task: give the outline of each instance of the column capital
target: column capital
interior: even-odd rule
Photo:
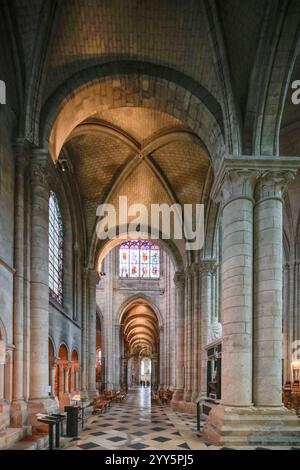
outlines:
[[[178,272],[175,272],[173,280],[174,280],[174,283],[177,288],[183,288],[185,283],[185,276],[183,272],[176,271]]]
[[[286,262],[288,263],[283,264],[283,272],[288,272],[290,268],[290,263]]]
[[[256,180],[259,175],[259,168],[250,164],[250,157],[247,158],[241,157],[227,157],[222,160],[220,167],[215,179],[212,189],[211,196],[214,201],[218,203],[220,202],[225,205],[232,200],[240,198],[247,198],[252,200]]]
[[[199,262],[194,262],[191,266],[191,272],[195,275],[196,275],[200,274],[201,270],[201,261]]]
[[[184,273],[185,279],[186,281],[192,277],[193,271],[192,265],[191,265],[187,266],[187,267]]]
[[[47,150],[42,148],[32,148],[31,159],[31,183],[38,183],[44,186],[48,189],[50,188],[52,176],[51,163],[49,154]]]
[[[216,270],[217,264],[215,259],[202,259],[201,261],[200,270],[202,274],[210,275],[214,274],[215,270]]]
[[[86,277],[87,278],[92,281],[96,280],[95,281],[96,284],[98,274],[96,269],[94,267],[88,266],[83,268],[83,272]]]
[[[30,142],[24,138],[17,138],[14,143],[13,146],[15,154],[15,156],[18,166],[23,169],[28,165],[30,161],[31,153],[32,146]]]
[[[248,198],[253,200],[255,187],[257,182],[263,174],[269,171],[276,171],[287,170],[292,172],[296,172],[300,166],[300,158],[296,157],[282,157],[250,156],[244,156],[231,156],[225,157],[222,161],[214,182],[211,194],[212,199],[216,202],[222,202],[224,205],[237,198]]]
[[[287,169],[269,169],[261,173],[260,178],[256,186],[255,195],[256,203],[266,199],[282,199],[284,193],[288,185],[295,177],[297,173],[297,169],[285,168]]]

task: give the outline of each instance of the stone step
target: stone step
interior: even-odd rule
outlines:
[[[0,434],[0,450],[2,450],[7,449],[11,447],[17,442],[24,438],[24,437],[28,435],[28,429],[25,427],[21,428],[6,428],[4,432],[3,430]]]
[[[224,417],[224,424],[231,424],[236,426],[240,423],[254,424],[260,425],[264,424],[271,425],[278,425],[283,424],[289,426],[299,426],[300,430],[300,419],[296,416],[292,416],[288,415],[284,416],[243,416],[242,418],[238,415],[236,416]]]
[[[25,438],[16,443],[11,447],[10,446],[9,450],[43,450],[47,448],[48,448],[49,442],[48,435],[37,434],[33,434],[35,435],[25,437]]]
[[[278,446],[282,445],[286,446],[288,445],[296,447],[296,446],[300,448],[300,438],[299,434],[297,435],[291,435],[289,436],[285,434],[279,435],[271,435],[267,434],[267,435],[254,436],[250,436],[248,439],[248,443],[252,445],[259,445]]]
[[[257,416],[285,416],[289,415],[292,416],[296,416],[296,414],[294,410],[288,409],[284,407],[272,408],[274,407],[264,408],[247,408],[249,407],[241,408],[233,408],[227,407],[228,410],[230,410],[232,415],[235,416],[252,416],[250,415]]]
[[[300,447],[300,437],[298,436],[275,435],[273,436],[268,434],[268,435],[249,436],[235,435],[222,436],[219,443],[220,446],[226,445],[227,446],[266,446],[270,447],[275,446],[289,446]]]
[[[300,427],[290,427],[282,426],[284,427],[279,426],[272,428],[268,426],[264,426],[262,425],[253,427],[245,426],[245,422],[243,425],[234,425],[234,429],[230,426],[225,425],[222,429],[222,434],[227,436],[232,435],[247,436],[251,436],[251,432],[255,432],[255,435],[262,435],[267,434],[271,436],[298,436],[298,439],[300,439]]]

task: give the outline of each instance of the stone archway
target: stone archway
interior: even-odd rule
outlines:
[[[79,392],[80,386],[79,376],[80,372],[80,366],[78,353],[76,349],[73,349],[71,356],[71,369],[69,377],[69,390],[71,394],[71,395],[77,392]]]
[[[122,350],[121,384],[127,389],[128,385],[138,385],[142,379],[141,378],[140,364],[143,358],[148,358],[152,363],[151,383],[152,387],[156,389],[159,384],[160,334],[159,321],[154,309],[143,297],[137,297],[133,299],[124,308],[120,315]]]
[[[61,344],[58,353],[58,374],[57,387],[56,391],[58,394],[60,408],[64,408],[64,406],[68,405],[70,401],[69,386],[70,363],[69,362],[69,353],[67,348],[65,344]]]

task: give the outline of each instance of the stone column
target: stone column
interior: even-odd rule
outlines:
[[[292,174],[300,165],[300,158],[262,157],[253,158],[236,157],[231,159],[224,159],[212,192],[213,198],[220,192],[223,205],[222,230],[222,322],[223,326],[222,357],[222,391],[221,404],[212,409],[203,430],[203,441],[219,445],[254,445],[273,445],[278,442],[284,445],[300,443],[300,430],[298,430],[298,419],[294,413],[281,406],[282,310],[282,191],[291,174],[280,170],[293,169]],[[253,232],[255,235],[255,256],[254,253]],[[254,186],[256,205],[254,210]],[[255,211],[255,224],[253,224],[253,215]],[[230,425],[230,436],[227,432]]]
[[[157,388],[158,384],[158,359],[157,355],[153,355],[152,360],[152,386],[154,389]]]
[[[96,384],[96,271],[92,269],[89,269],[88,274],[89,297],[88,320],[88,389],[89,397],[92,398],[97,395]]]
[[[55,381],[55,373],[56,365],[55,363],[50,366],[49,375],[49,377],[51,389],[51,396],[54,397],[55,395],[54,391]]]
[[[72,363],[70,363],[66,366],[65,373],[65,393],[68,394],[71,392],[70,383],[71,364]]]
[[[122,368],[121,387],[125,390],[127,390],[127,379],[126,372],[127,358],[126,356],[122,356],[121,363],[122,364]]]
[[[121,327],[119,323],[115,323],[114,328],[114,361],[115,365],[114,370],[114,386],[115,390],[120,388],[121,378],[121,354],[120,347]]]
[[[31,280],[30,303],[31,307],[30,312],[30,401],[29,405],[33,415],[39,410],[55,406],[55,402],[49,399],[47,391],[49,370],[48,348],[49,326],[49,295],[48,278],[49,274],[48,269],[48,221],[50,164],[48,152],[43,149],[35,149],[32,154],[31,169],[31,208],[32,212],[31,225]]]
[[[222,296],[222,321],[223,327],[221,385],[221,405],[213,408],[204,427],[204,440],[217,444],[222,443],[224,428],[227,423],[227,416],[232,414],[232,409],[249,409],[252,405],[252,364],[253,292],[253,209],[254,203],[253,194],[258,172],[247,168],[234,168],[233,163],[224,162],[211,194],[222,203],[222,280],[221,284]]]
[[[16,157],[15,184],[15,218],[14,241],[14,266],[16,270],[14,280],[14,302],[13,325],[13,339],[15,348],[13,359],[13,402],[11,408],[11,421],[14,426],[22,426],[26,419],[26,411],[27,407],[24,401],[23,374],[24,376],[24,359],[23,355],[24,347],[24,271],[25,249],[25,170],[29,160],[29,150],[28,143],[23,140],[18,140],[14,148]]]
[[[77,367],[75,370],[75,376],[74,378],[75,382],[74,387],[74,391],[76,391],[76,393],[79,389],[79,374],[80,376],[79,370]]]
[[[255,220],[254,228],[255,232],[255,249],[254,316],[254,404],[261,407],[270,406],[274,407],[282,405],[282,300],[283,280],[282,276],[283,260],[282,254],[283,244],[282,198],[283,192],[288,181],[293,178],[294,173],[287,171],[270,171],[263,174],[257,186],[256,193]]]
[[[191,374],[192,362],[192,291],[192,275],[189,269],[186,275],[186,287],[185,310],[185,381],[184,402],[191,402],[192,390],[192,378]]]
[[[175,392],[173,396],[173,403],[178,402],[183,400],[184,389],[185,385],[184,360],[184,302],[185,280],[184,274],[180,272],[176,272],[174,276],[175,292],[175,303],[176,315],[175,319],[176,325],[176,353],[175,357],[176,365],[176,383]]]
[[[159,327],[159,347],[160,345],[159,354],[160,359],[159,376],[159,381],[161,386],[165,388],[165,379],[164,381],[165,375],[165,331],[163,326]]]
[[[200,382],[200,393],[201,397],[207,397],[207,354],[206,347],[209,341],[209,332],[210,326],[212,319],[212,279],[213,273],[215,266],[215,260],[207,260],[205,259],[201,261],[201,359]]]
[[[63,362],[60,362],[58,369],[59,385],[58,389],[59,395],[60,396],[65,393],[65,383],[64,366]]]
[[[0,364],[0,404],[4,399],[4,372],[5,364],[1,363]]]
[[[199,265],[198,263],[193,266],[193,306],[192,325],[193,337],[192,360],[192,401],[194,402],[197,398],[199,394],[199,381],[198,377],[200,373],[200,300],[200,286]]]
[[[291,288],[291,286],[289,282],[290,278],[290,267],[289,263],[286,263],[283,268],[283,279],[284,309],[283,315],[284,319],[283,323],[284,345],[284,351],[283,355],[284,359],[284,381],[291,380],[291,353],[292,339],[290,334],[291,330],[290,326],[293,319],[294,309],[291,309],[289,303],[289,299]]]
[[[176,387],[176,305],[175,301],[176,297],[176,289],[175,285],[173,281],[174,277],[174,271],[170,262],[170,269],[172,269],[172,276],[170,280],[170,349],[169,353],[170,375],[170,388],[174,391]]]
[[[222,360],[222,404],[226,406],[250,406],[252,402],[252,339],[253,259],[253,191],[258,172],[247,170],[232,170],[225,174],[222,187],[222,311],[223,335]]]
[[[88,270],[84,268],[82,274],[82,320],[81,343],[82,347],[81,364],[81,392],[84,397],[87,393],[87,376],[88,368],[87,364],[88,352],[87,326],[88,308],[88,298],[87,293],[88,285],[87,280],[88,274]]]

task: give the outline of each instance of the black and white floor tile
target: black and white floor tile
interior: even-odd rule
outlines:
[[[150,390],[141,388],[131,390],[124,402],[115,404],[106,412],[89,418],[84,430],[81,432],[80,439],[69,443],[66,449],[71,450],[150,450],[183,450],[207,448],[198,437],[196,431],[196,418],[191,415],[173,412],[169,406],[151,403]]]
[[[197,431],[196,416],[186,413],[175,412],[167,405],[155,404],[151,403],[150,389],[138,388],[130,391],[125,401],[121,403],[114,403],[107,412],[89,418],[79,439],[75,439],[66,445],[65,450],[167,450],[226,450],[229,449],[206,445],[201,439],[202,423],[199,431]],[[246,447],[242,449],[262,450],[262,447]]]

